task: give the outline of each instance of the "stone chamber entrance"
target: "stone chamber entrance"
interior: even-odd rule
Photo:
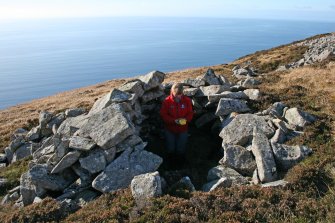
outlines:
[[[174,160],[168,159],[167,153],[165,148],[164,125],[159,115],[158,105],[154,112],[151,112],[148,119],[142,124],[141,138],[148,143],[146,150],[154,153],[162,157],[164,161],[158,170],[160,174],[166,181],[169,187],[170,186],[177,182],[183,177],[188,176],[197,190],[201,190],[202,186],[207,182],[207,174],[210,169],[218,165],[219,160],[223,157],[222,140],[219,136],[218,131],[213,128],[213,126],[217,120],[213,120],[198,128],[195,123],[199,115],[195,114],[192,121],[189,126],[188,135],[188,139],[185,162],[181,163]]]

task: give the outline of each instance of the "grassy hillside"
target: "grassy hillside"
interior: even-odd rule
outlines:
[[[270,188],[264,189],[257,186],[250,187],[244,186],[218,190],[210,193],[197,192],[193,193],[183,190],[175,191],[169,195],[152,200],[152,205],[138,211],[129,189],[103,195],[80,210],[73,213],[66,213],[63,208],[53,200],[48,199],[39,204],[32,205],[20,210],[15,209],[5,206],[0,207],[0,214],[5,222],[32,222],[43,221],[86,222],[197,222],[209,221],[214,222],[335,222],[335,150],[335,63],[328,61],[321,64],[300,68],[285,72],[275,72],[276,66],[294,61],[302,55],[303,49],[287,45],[256,53],[239,59],[231,64],[211,66],[216,72],[231,79],[231,68],[236,64],[250,61],[259,69],[269,73],[262,78],[260,89],[264,94],[259,102],[252,105],[257,108],[262,109],[277,101],[281,101],[290,106],[298,107],[319,117],[318,121],[307,128],[304,134],[289,143],[294,144],[303,144],[313,148],[313,154],[288,172],[285,178],[289,183],[285,188]],[[35,101],[24,105],[16,106],[0,112],[0,124],[1,146],[6,145],[11,131],[18,127],[29,126],[37,117],[40,110],[45,109],[53,111],[62,110],[69,107],[84,106],[89,108],[95,99],[107,92],[112,88],[122,83],[126,80],[116,80],[89,87],[75,90]],[[207,67],[171,72],[165,82],[182,80],[188,77],[195,77],[205,72]],[[22,166],[18,165],[17,171],[22,171]],[[275,66],[271,65],[274,60],[278,60]],[[0,173],[6,175],[6,170]],[[15,172],[15,168],[10,169]]]

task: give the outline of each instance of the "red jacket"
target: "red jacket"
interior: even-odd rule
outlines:
[[[177,103],[174,99],[173,95],[171,94],[170,96],[166,97],[162,104],[160,111],[160,114],[165,124],[165,128],[174,133],[180,133],[184,132],[188,130],[188,125],[191,121],[193,117],[193,111],[191,99],[188,97],[183,95],[179,103]],[[175,123],[175,120],[180,118],[184,118],[188,121],[186,125],[179,125]]]

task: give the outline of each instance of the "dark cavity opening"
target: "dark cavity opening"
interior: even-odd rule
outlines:
[[[188,135],[189,135],[188,140],[186,154],[186,162],[181,163],[176,160],[168,159],[165,147],[164,126],[158,112],[153,112],[147,120],[142,123],[141,138],[148,143],[146,150],[154,153],[162,157],[164,161],[158,170],[161,176],[166,180],[168,185],[170,186],[179,181],[182,177],[187,176],[189,177],[197,190],[200,190],[203,184],[207,183],[207,174],[210,169],[218,165],[219,160],[223,157],[222,140],[218,135],[219,135],[218,129],[213,128],[214,123],[220,120],[214,120],[199,128],[195,127],[195,122],[198,117],[196,114],[189,126]]]

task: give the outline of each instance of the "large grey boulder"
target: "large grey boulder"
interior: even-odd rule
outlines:
[[[202,81],[203,79],[207,85],[221,85],[220,79],[216,76],[214,70],[212,69],[208,69],[206,73],[201,77]]]
[[[213,167],[213,168],[209,170],[207,177],[207,181],[209,181],[209,182],[223,178],[225,178],[233,180],[234,183],[241,182],[247,183],[245,182],[247,182],[245,178],[240,174],[236,171],[228,167],[227,167],[220,165],[219,166]]]
[[[90,116],[87,121],[80,129],[78,133],[81,136],[85,137],[89,137],[95,141],[99,146],[105,149],[108,149],[116,145],[121,142],[129,136],[135,134],[135,129],[133,125],[125,113],[116,109],[110,106]]]
[[[72,183],[74,179],[68,178],[66,178],[60,175],[52,174],[49,173],[47,165],[43,164],[38,164],[34,166],[28,171],[28,173],[30,178],[34,185],[44,189],[46,190],[57,191],[61,191],[63,190]]]
[[[26,136],[27,140],[30,141],[35,141],[39,139],[40,139],[41,135],[41,130],[39,126],[35,127],[33,127],[28,133]]]
[[[120,87],[118,89],[122,91],[136,94],[139,98],[140,97],[144,94],[144,91],[142,85],[142,81],[138,80],[135,80],[128,82],[124,84]]]
[[[204,185],[203,184],[202,190],[205,192],[209,192],[213,191],[218,188],[228,188],[232,186],[233,184],[233,180],[225,177],[223,178],[217,179],[209,182]]]
[[[257,127],[254,127],[253,133],[252,148],[251,148],[256,160],[258,175],[261,182],[263,183],[275,181],[277,178],[277,170],[275,161],[271,147],[268,139],[266,135],[265,135],[263,131],[257,129]]]
[[[148,91],[143,94],[141,99],[142,103],[146,103],[150,101],[158,98],[164,95],[164,92],[159,88],[156,89]]]
[[[25,206],[33,203],[35,197],[37,196],[35,190],[36,190],[35,185],[34,185],[28,172],[22,174],[20,180],[20,194],[22,197],[22,201]]]
[[[272,148],[275,160],[277,164],[278,168],[282,169],[283,170],[288,170],[291,168],[306,157],[312,153],[312,149],[309,148],[305,146],[291,146],[275,143],[271,143]]]
[[[70,151],[72,152],[68,152],[57,164],[52,170],[51,173],[54,174],[62,172],[62,171],[71,166],[78,160],[81,154],[79,151]]]
[[[207,96],[219,94],[225,91],[229,91],[230,89],[230,87],[225,85],[211,85],[209,86],[202,86],[198,89],[200,89],[200,92],[195,96]]]
[[[245,100],[250,98],[243,92],[237,92],[225,91],[219,94],[217,94],[209,95],[208,98],[209,102],[213,103],[215,102],[219,102],[221,98],[239,99],[241,99]]]
[[[304,127],[309,124],[313,123],[316,119],[315,117],[307,113],[302,111],[297,108],[291,108],[286,111],[285,116],[286,119],[289,123],[303,128]]]
[[[144,83],[143,86],[144,91],[147,91],[157,87],[160,86],[163,81],[164,81],[165,75],[163,72],[157,71],[153,71],[143,76],[140,76],[139,79]]]
[[[260,93],[259,89],[247,89],[242,92],[251,100],[258,101],[260,98]]]
[[[152,153],[148,152],[144,150],[132,149],[130,148],[125,151],[115,160],[106,167],[104,171],[97,176],[94,180],[92,184],[93,188],[104,193],[105,193],[125,188],[129,186],[133,177],[142,174],[151,172],[156,171],[163,161],[162,158]]]
[[[31,146],[31,143],[27,143],[23,145],[16,149],[13,153],[13,157],[11,162],[13,163],[17,161],[25,158],[31,155],[31,149],[30,151]]]
[[[199,89],[200,88],[185,88],[183,91],[184,95],[189,96],[187,97],[192,97],[196,95],[198,93]]]
[[[132,96],[130,93],[124,92],[115,88],[110,91],[110,92],[99,99],[95,102],[89,113],[90,115],[98,112],[114,103],[119,103],[124,102],[130,99]]]
[[[96,144],[93,140],[86,138],[78,136],[72,136],[69,140],[69,147],[76,150],[84,151],[88,151],[92,149]]]
[[[244,175],[251,176],[256,168],[257,168],[255,160],[251,152],[244,148],[244,147],[236,145],[229,145],[225,147],[224,148],[224,158],[219,161],[219,163],[226,166],[231,168]]]
[[[261,84],[261,81],[258,80],[254,78],[248,78],[246,79],[241,82],[241,86],[243,86],[245,88],[254,88],[258,85]]]
[[[159,174],[156,170],[156,172],[143,174],[135,176],[131,182],[131,188],[132,194],[137,204],[141,206],[141,205],[145,205],[149,198],[158,197],[162,195],[162,190],[161,179]]]
[[[65,112],[65,115],[67,118],[72,117],[76,117],[85,113],[87,111],[83,108],[69,108],[71,109],[67,109]]]
[[[274,133],[274,129],[269,126],[265,118],[263,117],[251,114],[239,114],[225,127],[221,130],[220,136],[223,140],[223,143],[227,145],[237,145],[244,146],[252,141],[253,133],[253,128],[257,126],[258,130],[264,133],[267,137],[271,137]]]
[[[216,112],[216,115],[219,116],[224,116],[230,114],[231,112],[235,112],[242,113],[250,111],[250,109],[246,103],[245,101],[235,99],[221,98],[218,105]]]
[[[76,132],[84,125],[85,125],[89,116],[87,115],[81,115],[74,117],[70,117],[68,118],[64,121],[62,123],[57,130],[57,134],[61,136],[64,136],[69,137],[73,135]]]
[[[201,79],[195,79],[189,78],[185,80],[182,83],[186,85],[190,86],[194,88],[199,88],[200,86],[204,86],[206,85],[205,80]]]
[[[92,152],[87,156],[83,158],[80,158],[79,160],[81,167],[87,170],[92,174],[98,173],[99,172],[105,169],[106,165],[106,159],[103,151],[99,150],[96,150]]]
[[[39,125],[42,126],[46,126],[48,122],[50,122],[53,117],[53,114],[47,111],[41,111],[39,115]]]

